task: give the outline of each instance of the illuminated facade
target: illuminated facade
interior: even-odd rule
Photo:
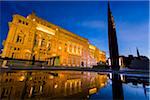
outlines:
[[[2,54],[3,59],[5,57],[17,59],[23,59],[43,61],[47,61],[49,66],[84,66],[82,67],[96,65],[98,61],[99,62],[104,62],[106,61],[105,52],[101,51],[97,48],[89,43],[88,39],[83,38],[66,30],[61,28],[38,17],[33,13],[25,17],[18,15],[14,15],[13,18],[12,22],[9,22],[9,30],[7,38],[3,43],[4,47]]]

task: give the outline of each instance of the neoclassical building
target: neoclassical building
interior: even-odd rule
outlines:
[[[31,13],[33,14],[29,14],[26,18],[22,16],[17,14],[13,15],[13,19],[12,22],[9,22],[9,31],[7,37],[7,39],[3,42],[4,48],[2,53],[2,57],[5,58],[5,57],[17,59],[23,59],[43,61],[47,61],[49,66],[89,66],[96,65],[98,61],[99,62],[105,62],[106,60],[105,52],[100,50],[96,47],[89,43],[88,39],[86,39],[66,30],[47,21],[42,19],[35,15],[35,13]]]

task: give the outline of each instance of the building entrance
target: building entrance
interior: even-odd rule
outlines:
[[[49,64],[47,65],[54,66],[59,66],[60,64],[60,57],[58,56],[54,57],[51,57],[49,60]]]

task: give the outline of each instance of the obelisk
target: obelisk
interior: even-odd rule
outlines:
[[[116,30],[115,26],[114,19],[111,12],[109,2],[108,3],[108,33],[109,47],[109,51],[111,63],[111,67],[113,71],[118,71],[120,67],[119,66],[119,58],[118,45],[117,41]],[[112,86],[113,100],[124,100],[123,89],[121,80],[120,75],[119,73],[112,73]]]
[[[118,46],[116,32],[115,24],[114,19],[111,12],[109,2],[108,3],[108,33],[109,47],[109,52],[110,56],[111,66],[112,70],[119,70],[120,66],[119,68],[119,57]]]

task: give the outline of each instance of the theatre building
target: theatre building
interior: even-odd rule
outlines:
[[[36,16],[35,13],[31,13],[33,14],[29,14],[26,18],[22,16],[17,14],[13,15],[13,19],[12,22],[9,22],[9,31],[6,39],[3,43],[4,49],[3,47],[2,57],[4,58],[6,57],[16,59],[22,59],[42,61],[47,61],[49,66],[76,66],[89,67],[93,65],[95,65],[99,62],[104,62],[106,61],[105,52],[104,52],[100,50],[96,47],[90,44],[88,40],[64,29],[51,23]]]

